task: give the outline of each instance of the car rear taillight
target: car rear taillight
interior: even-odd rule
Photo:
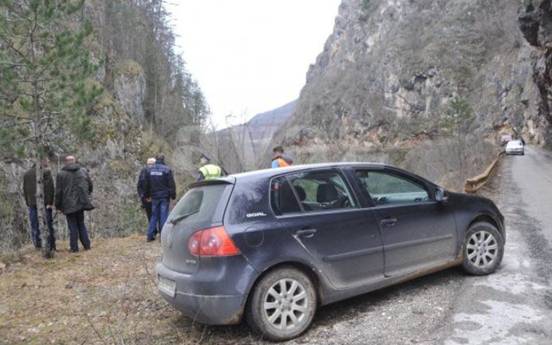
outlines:
[[[188,240],[188,249],[191,254],[195,256],[231,256],[240,254],[241,253],[225,230],[223,226],[196,231]]]

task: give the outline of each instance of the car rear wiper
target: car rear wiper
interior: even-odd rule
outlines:
[[[197,211],[190,212],[183,215],[177,217],[173,219],[169,220],[170,223],[174,225],[181,221],[182,220],[194,214],[198,213],[199,210],[195,210]]]

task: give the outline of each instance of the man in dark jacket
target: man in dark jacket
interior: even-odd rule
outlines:
[[[34,165],[24,174],[23,187],[25,200],[28,208],[31,227],[31,237],[35,248],[42,248],[42,243],[40,233],[40,225],[38,219],[38,211],[36,197],[36,166]],[[48,242],[49,247],[52,251],[56,250],[53,224],[52,209],[54,202],[54,184],[51,172],[48,168],[48,160],[42,161],[43,172],[44,202],[46,209],[46,220],[49,233]]]
[[[152,204],[152,215],[147,232],[147,242],[155,240],[155,229],[158,228],[160,233],[167,219],[169,210],[170,199],[174,200],[176,197],[176,190],[174,178],[172,171],[164,162],[164,155],[161,154],[156,157],[156,164],[147,170],[146,179],[146,198],[151,198]]]
[[[152,203],[151,198],[146,197],[146,181],[147,177],[148,169],[150,169],[154,166],[156,162],[156,158],[147,158],[146,165],[140,172],[137,184],[137,189],[138,195],[141,201],[142,207],[145,211],[147,217],[148,225],[151,220],[152,210]]]
[[[94,208],[91,203],[90,196],[93,190],[92,182],[86,170],[77,163],[74,156],[67,156],[64,161],[65,165],[61,172],[57,176],[56,182],[55,203],[56,208],[66,215],[68,225],[70,233],[70,248],[72,252],[78,252],[78,240],[80,240],[85,250],[90,249],[91,245],[87,229],[84,222],[84,211],[92,210]]]

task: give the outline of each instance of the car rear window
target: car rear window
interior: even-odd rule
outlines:
[[[173,222],[183,221],[184,219],[196,222],[222,222],[222,213],[217,212],[217,207],[222,200],[222,196],[226,188],[230,185],[220,184],[218,185],[214,185],[197,187],[190,190],[184,195],[176,205],[170,214],[168,221]]]

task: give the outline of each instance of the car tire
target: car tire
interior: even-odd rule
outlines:
[[[504,240],[502,235],[495,226],[487,222],[477,222],[471,226],[466,233],[463,248],[463,261],[462,268],[468,273],[474,275],[486,275],[494,272],[500,264],[502,260],[504,252]]]
[[[248,303],[246,314],[246,320],[253,330],[267,339],[273,341],[282,341],[294,338],[306,331],[311,324],[317,307],[317,295],[313,284],[310,278],[299,270],[291,267],[282,267],[269,272],[256,284]]]

